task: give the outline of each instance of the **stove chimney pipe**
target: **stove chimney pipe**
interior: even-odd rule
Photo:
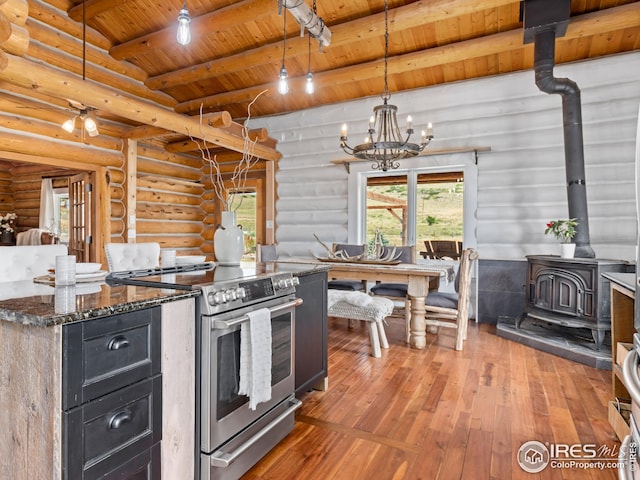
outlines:
[[[534,42],[534,67],[536,84],[541,91],[551,94],[558,94],[562,96],[565,160],[569,218],[576,218],[578,223],[574,240],[576,244],[575,256],[583,258],[595,258],[595,253],[590,245],[582,128],[581,103],[580,90],[576,83],[566,78],[557,78],[553,76],[555,49],[555,36],[564,36],[570,15],[570,0],[524,0],[524,11],[525,43]]]

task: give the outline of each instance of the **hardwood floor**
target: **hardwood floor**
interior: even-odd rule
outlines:
[[[496,336],[494,326],[471,324],[463,352],[454,351],[454,331],[442,329],[439,335],[427,335],[427,350],[412,350],[403,343],[404,329],[401,319],[391,319],[387,330],[390,346],[379,359],[371,358],[366,328],[362,324],[349,331],[345,320],[329,319],[329,390],[325,392],[312,391],[303,396],[294,431],[245,475],[242,479],[377,479],[469,479],[473,480],[538,479],[616,479],[616,469],[547,468],[536,474],[523,472],[515,457],[522,443],[534,440],[547,444],[588,444],[618,450],[619,444],[607,420],[607,406],[611,396],[611,372],[595,369],[542,352]]]

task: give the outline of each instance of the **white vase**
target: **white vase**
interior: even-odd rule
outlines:
[[[214,251],[216,259],[219,265],[228,266],[238,266],[244,253],[244,239],[242,229],[236,225],[236,217],[235,212],[227,211],[222,211],[222,226],[217,229],[214,235]]]
[[[576,245],[575,243],[561,243],[561,258],[574,258],[575,251]]]

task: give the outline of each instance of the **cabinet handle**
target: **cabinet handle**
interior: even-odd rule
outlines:
[[[129,346],[129,342],[127,338],[123,335],[119,335],[114,337],[108,342],[108,349],[111,350],[118,350],[122,348],[125,348]]]
[[[131,422],[132,418],[130,411],[122,411],[113,415],[108,421],[108,425],[111,430],[117,429],[121,427],[125,423]]]

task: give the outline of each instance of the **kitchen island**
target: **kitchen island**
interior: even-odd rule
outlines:
[[[196,304],[200,291],[135,285],[77,284],[70,301],[68,290],[26,281],[0,285],[0,409],[0,428],[3,432],[0,442],[0,478],[25,479],[41,478],[62,479],[91,478],[131,478],[135,475],[156,479],[195,478],[196,435],[193,427],[196,423]],[[186,285],[214,281],[239,272],[220,267],[212,271],[189,276]],[[242,266],[242,276],[277,270],[291,271],[291,265],[262,264]],[[316,362],[325,370],[313,374],[326,376],[326,315],[321,311],[315,318],[324,324],[324,337],[318,338],[325,357]],[[326,268],[293,267],[293,274],[301,279],[326,275]],[[115,432],[114,441],[107,438]]]

